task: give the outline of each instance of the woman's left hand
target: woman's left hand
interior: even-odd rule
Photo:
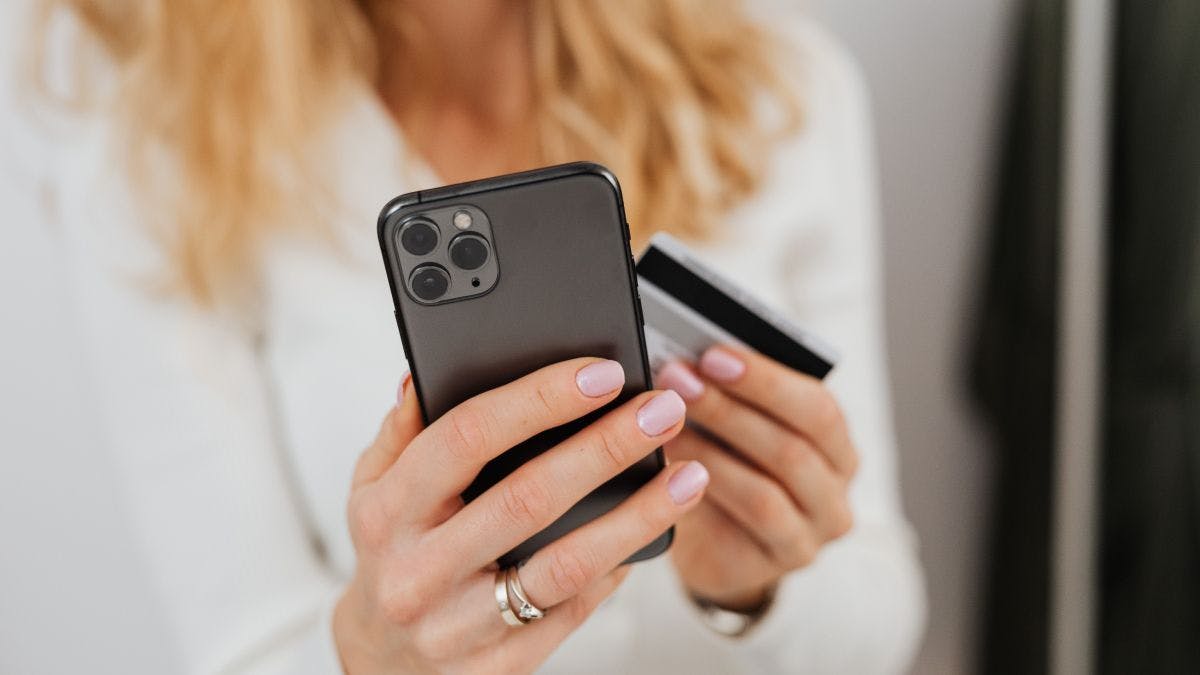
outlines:
[[[709,469],[711,480],[703,502],[679,522],[671,557],[684,584],[693,595],[733,610],[760,607],[782,576],[810,565],[823,545],[845,534],[853,524],[847,496],[848,486],[859,460],[838,404],[820,381],[799,373],[755,352],[716,346],[705,353],[696,368],[677,362],[665,366],[655,379],[656,386],[674,389],[688,402],[688,419],[703,429],[689,427],[664,447],[670,460],[698,459]]]

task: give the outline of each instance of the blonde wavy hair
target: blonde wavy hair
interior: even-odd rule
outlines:
[[[46,0],[44,17],[65,5],[117,66],[117,80],[110,100],[127,135],[131,171],[145,176],[151,158],[165,152],[182,177],[174,189],[138,180],[163,227],[156,228],[169,252],[178,286],[200,304],[211,304],[255,266],[256,246],[270,229],[299,226],[297,218],[283,217],[282,204],[296,204],[296,183],[282,178],[280,166],[294,167],[295,175],[311,177],[305,143],[330,120],[330,93],[343,78],[354,77],[378,87],[380,40],[403,35],[403,0]],[[722,215],[759,187],[772,141],[796,128],[800,107],[778,52],[784,45],[731,0],[530,0],[538,159],[545,164],[588,158],[611,167],[622,182],[635,241],[648,237],[650,225],[692,238],[709,236]],[[785,114],[764,121],[764,97]]]

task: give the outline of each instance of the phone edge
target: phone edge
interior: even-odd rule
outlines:
[[[621,187],[614,173],[599,163],[587,161],[577,161],[520,172],[401,194],[387,202],[381,210],[377,220],[377,235],[393,302],[393,309],[405,356],[424,423],[431,423],[421,395],[420,376],[414,364],[408,357],[410,350],[407,328],[400,310],[398,291],[387,244],[394,215],[408,208],[433,201],[466,196],[486,191],[553,180],[570,176],[590,174],[603,178],[612,189],[617,201],[625,251],[625,263],[633,305],[639,327],[638,336],[644,379],[653,389],[653,380],[644,331],[644,322],[634,256],[632,250],[630,227],[626,216]],[[674,526],[626,559],[625,564],[651,559],[667,552],[673,543],[675,530]],[[667,466],[664,448],[660,446],[653,451],[660,472]]]

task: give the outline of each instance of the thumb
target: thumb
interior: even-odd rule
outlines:
[[[353,482],[354,487],[376,480],[392,465],[408,445],[423,429],[424,425],[410,374],[406,374],[398,390],[397,403],[386,416],[374,441],[362,454],[356,466]]]

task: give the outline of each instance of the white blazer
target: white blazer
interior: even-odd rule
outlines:
[[[351,469],[391,404],[406,367],[375,235],[375,215],[389,197],[438,183],[431,171],[413,158],[373,94],[352,86],[353,94],[322,147],[335,202],[326,215],[334,238],[288,234],[266,245],[260,307],[251,315],[204,313],[182,298],[156,296],[145,283],[169,263],[138,211],[127,178],[116,170],[120,149],[107,118],[84,119],[65,137],[46,139],[47,155],[65,158],[47,170],[55,225],[72,272],[95,407],[103,423],[95,450],[110,453],[153,591],[180,661],[193,673],[337,673],[339,666],[329,624],[332,604],[355,567],[344,515]],[[765,622],[745,640],[728,640],[708,630],[685,598],[666,557],[636,566],[628,581],[544,666],[545,672],[634,673],[903,672],[915,651],[924,621],[924,597],[914,535],[900,507],[883,335],[876,177],[867,99],[859,73],[845,53],[822,30],[800,20],[781,25],[801,51],[795,69],[806,105],[803,130],[773,153],[769,177],[758,193],[730,213],[722,233],[700,250],[711,263],[837,347],[843,359],[828,381],[844,408],[863,460],[851,494],[857,524],[845,538],[827,547],[812,566],[787,577]],[[112,635],[136,649],[137,636]]]

